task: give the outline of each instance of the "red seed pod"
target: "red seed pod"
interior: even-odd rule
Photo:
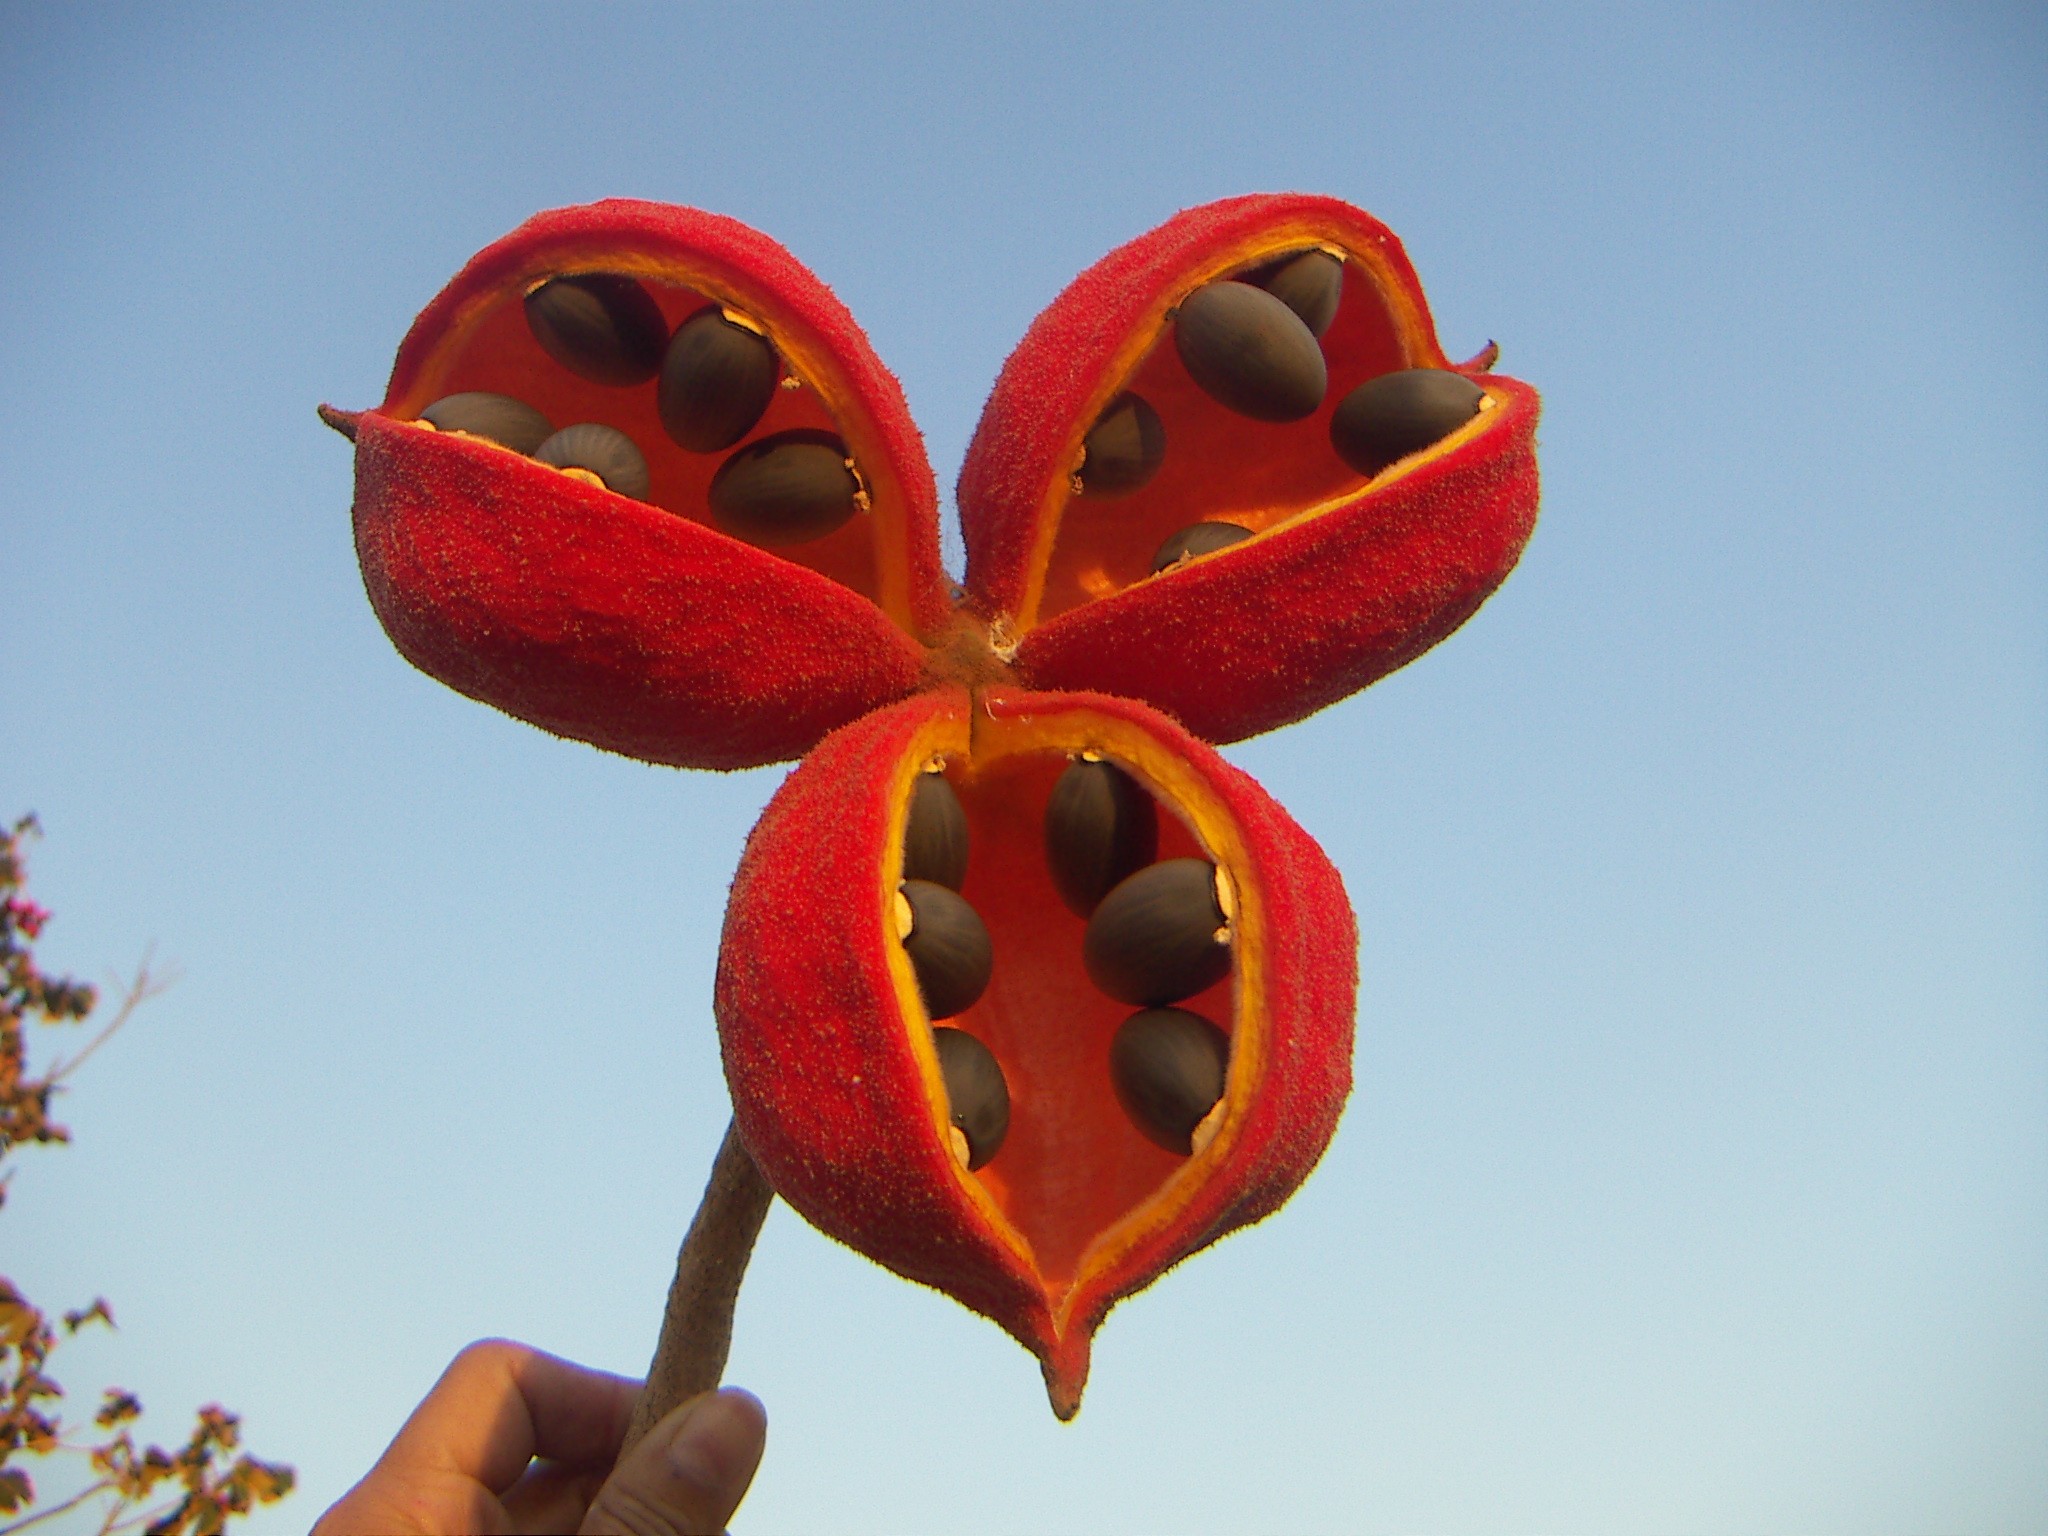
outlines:
[[[1397,239],[1374,219],[1334,199],[1254,195],[1192,209],[1107,256],[1079,277],[1035,322],[997,380],[967,454],[957,492],[968,549],[966,589],[1024,682],[1040,688],[1090,688],[1148,699],[1210,741],[1232,741],[1297,720],[1401,667],[1460,625],[1511,571],[1534,525],[1536,392],[1490,372],[1493,349],[1457,368],[1483,390],[1475,417],[1425,449],[1368,476],[1348,465],[1331,444],[1330,418],[1350,393],[1377,376],[1415,367],[1449,369],[1418,281]],[[1177,308],[1221,280],[1260,281],[1291,253],[1319,249],[1343,260],[1339,306],[1319,341],[1328,377],[1319,408],[1292,420],[1254,420],[1195,381],[1175,341]],[[1164,428],[1164,462],[1139,489],[1112,501],[1077,494],[1084,438],[1109,403],[1129,392],[1147,400]],[[1156,574],[1149,568],[1164,539],[1200,520],[1239,524],[1255,535],[1237,546]]]
[[[915,688],[925,656],[918,637],[944,635],[951,606],[938,560],[935,483],[900,389],[843,306],[779,245],[736,221],[686,208],[617,200],[540,214],[474,258],[419,317],[401,346],[384,403],[371,412],[327,414],[357,441],[356,541],[367,590],[389,634],[407,659],[457,689],[552,731],[647,761],[734,769],[798,755],[823,733]],[[535,333],[524,300],[550,277],[593,272],[639,284],[673,330],[714,303],[735,322],[764,333],[783,363],[783,384],[748,436],[809,429],[842,439],[860,478],[862,511],[827,537],[768,551],[717,531],[707,495],[723,457],[679,448],[662,424],[656,380],[629,387],[598,382],[564,363]],[[621,430],[646,458],[652,488],[637,501],[474,436],[429,431],[419,419],[437,400],[473,389],[512,398],[556,423],[591,422]]]
[[[1278,1208],[1327,1146],[1350,1085],[1356,931],[1339,876],[1312,840],[1249,778],[1153,709],[1109,696],[944,689],[901,702],[827,737],[786,780],[751,837],[734,883],[721,950],[715,1005],[736,1118],[748,1147],[777,1192],[826,1233],[991,1317],[1040,1358],[1053,1408],[1064,1419],[1077,1411],[1094,1332],[1109,1308],[1203,1245]],[[1046,802],[1071,756],[1085,751],[1117,763],[1160,802],[1160,858],[1207,858],[1223,873],[1231,973],[1186,1004],[1230,1033],[1227,1092],[1190,1158],[1163,1149],[1123,1108],[1111,1070],[1110,1045],[1133,1010],[1098,989],[1082,963],[1084,920],[1063,903],[1048,868],[1042,830]],[[963,896],[989,928],[993,974],[979,1001],[948,1022],[993,1052],[1009,1092],[1009,1129],[999,1151],[973,1173],[953,1148],[944,1079],[894,912],[916,782],[940,763],[971,825]]]
[[[900,391],[844,308],[778,245],[731,219],[622,200],[541,214],[472,260],[412,326],[378,409],[322,414],[356,442],[355,540],[370,600],[402,654],[451,686],[544,728],[648,761],[731,769],[807,754],[762,816],[733,885],[716,986],[720,1035],[741,1138],[778,1193],[829,1234],[992,1317],[1040,1357],[1055,1412],[1077,1411],[1093,1333],[1110,1307],[1204,1244],[1277,1208],[1322,1154],[1349,1088],[1356,934],[1339,878],[1306,832],[1208,746],[1301,718],[1414,658],[1465,620],[1512,568],[1534,524],[1536,394],[1477,360],[1451,369],[1399,243],[1371,217],[1329,199],[1267,195],[1192,209],[1091,267],[1033,325],[991,394],[959,481],[969,569],[957,603],[938,562],[935,485]],[[1187,1131],[1215,1076],[1151,1020],[1109,1053],[1136,1008],[1177,1010],[1226,1035],[1223,1096]],[[1053,796],[1074,763],[1111,765],[1113,794]],[[929,1008],[944,1010],[944,1068]]]

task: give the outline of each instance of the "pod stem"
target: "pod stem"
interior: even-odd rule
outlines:
[[[734,1123],[728,1126],[700,1204],[681,1247],[655,1352],[619,1454],[622,1458],[675,1406],[718,1386],[729,1354],[736,1297],[774,1192],[757,1168]]]

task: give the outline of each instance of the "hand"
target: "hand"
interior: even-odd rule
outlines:
[[[485,1341],[459,1353],[368,1475],[322,1517],[313,1536],[374,1532],[442,1536],[458,1533],[583,1532],[627,1536],[717,1536],[744,1495],[765,1447],[765,1415],[756,1398],[730,1388],[691,1399],[663,1418],[623,1462],[614,1467],[640,1384],[506,1341]]]

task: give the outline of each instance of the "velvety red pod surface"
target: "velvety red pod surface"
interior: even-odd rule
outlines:
[[[1534,525],[1538,490],[1534,443],[1539,401],[1529,386],[1485,371],[1493,352],[1454,366],[1441,350],[1421,287],[1398,240],[1371,216],[1331,198],[1270,194],[1229,200],[1189,210],[1090,267],[1041,315],[1002,371],[967,454],[959,482],[970,600],[1022,682],[1038,687],[1096,689],[1148,699],[1209,740],[1235,740],[1300,718],[1404,664],[1461,624],[1511,571]],[[1350,401],[1364,386],[1415,370],[1454,375],[1451,392],[1467,403],[1388,459]],[[1173,539],[1202,524],[1229,525],[1223,539],[1176,560]]]
[[[1535,393],[1479,360],[1449,365],[1400,244],[1368,215],[1324,198],[1254,196],[1188,211],[1085,272],[1034,325],[996,384],[960,477],[968,581],[958,604],[938,564],[934,484],[900,392],[842,306],[777,244],[733,221],[685,209],[619,200],[540,215],[476,257],[414,323],[377,410],[322,414],[356,443],[355,540],[370,600],[402,654],[459,690],[553,731],[649,761],[724,769],[804,755],[749,840],[728,908],[715,1001],[737,1127],[774,1190],[827,1233],[993,1318],[1039,1357],[1055,1413],[1077,1412],[1094,1332],[1112,1305],[1206,1243],[1278,1208],[1326,1147],[1349,1089],[1357,940],[1340,879],[1306,832],[1208,745],[1295,720],[1399,666],[1461,624],[1515,564],[1536,514]]]
[[[1306,1176],[1330,1139],[1349,1088],[1356,978],[1354,921],[1338,875],[1313,841],[1249,778],[1153,709],[1111,696],[942,688],[896,704],[827,737],[790,776],[752,834],[734,884],[721,949],[715,1007],[738,1126],[775,1190],[817,1226],[905,1276],[939,1288],[999,1323],[1039,1357],[1055,1412],[1077,1411],[1094,1332],[1111,1306],[1196,1249],[1274,1210]],[[1133,870],[1084,915],[1059,895],[1047,861],[1091,828],[1056,809],[1075,772],[1119,775],[1155,833],[1127,841]],[[965,907],[986,939],[979,990],[936,1021],[927,1007],[941,963],[919,947],[933,914]],[[965,857],[946,871],[957,892],[914,879],[924,780],[936,777],[964,832]],[[1120,949],[1127,961],[1165,972],[1138,1001],[1106,992],[1098,952]],[[1177,1041],[1185,1044],[1219,1075],[1194,1088]],[[1174,945],[1186,940],[1225,968],[1190,966]],[[964,1054],[980,1074],[949,1075]]]
[[[843,306],[777,243],[733,220],[671,205],[615,200],[541,214],[475,257],[419,317],[400,348],[385,401],[372,412],[323,414],[357,441],[356,539],[368,594],[402,654],[449,685],[547,729],[650,761],[727,769],[796,756],[826,731],[916,687],[925,652],[919,640],[947,630],[951,600],[938,560],[934,481],[899,388]]]

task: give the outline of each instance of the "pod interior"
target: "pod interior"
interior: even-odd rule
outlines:
[[[955,1170],[993,1226],[1034,1268],[1048,1294],[1057,1297],[1168,1213],[1227,1149],[1240,1107],[1256,1088],[1262,1031],[1257,982],[1260,908],[1239,835],[1219,796],[1171,752],[1125,722],[1067,712],[1055,717],[975,720],[971,755],[958,721],[934,722],[897,769],[894,803],[907,808],[917,775],[938,763],[966,812],[970,852],[960,892],[988,927],[994,951],[990,982],[979,1000],[954,1018],[926,1019],[911,962],[899,945],[891,954],[901,1018],[923,1071],[934,1137],[946,1138],[949,1107],[927,1026],[935,1022],[966,1030],[994,1053],[1010,1093],[1010,1126],[1000,1151],[978,1171]],[[1109,1069],[1110,1042],[1137,1007],[1108,996],[1093,983],[1081,960],[1086,921],[1063,904],[1049,873],[1044,842],[1046,803],[1074,755],[1094,752],[1125,771],[1154,797],[1159,823],[1157,860],[1200,857],[1223,868],[1230,887],[1232,970],[1224,979],[1172,1005],[1202,1015],[1231,1037],[1230,1063],[1219,1128],[1205,1148],[1186,1158],[1158,1147],[1137,1128],[1118,1100]],[[902,868],[902,816],[882,866],[892,873]],[[887,923],[893,882],[877,914]]]

